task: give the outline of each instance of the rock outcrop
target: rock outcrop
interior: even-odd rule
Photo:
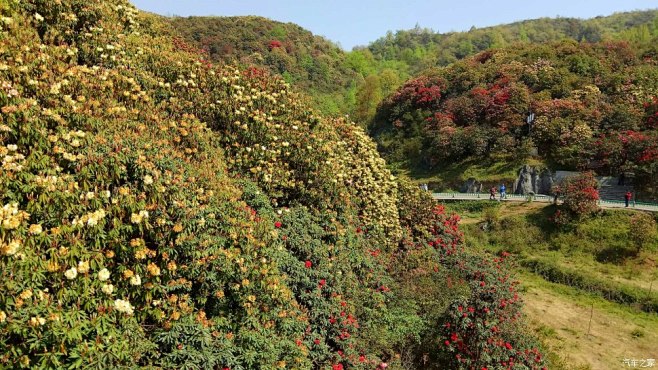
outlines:
[[[478,193],[482,192],[482,183],[478,181],[474,178],[469,178],[464,185],[460,188],[460,192],[465,193]]]
[[[526,195],[531,193],[538,194],[551,194],[551,189],[555,181],[551,172],[545,168],[539,168],[528,165],[524,165],[519,171],[518,176],[513,185],[513,193]]]

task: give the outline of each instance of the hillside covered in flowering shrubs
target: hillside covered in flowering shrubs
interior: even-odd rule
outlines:
[[[524,335],[515,283],[505,273],[504,258],[489,261],[464,252],[456,216],[449,215],[408,181],[392,177],[368,136],[350,121],[323,118],[304,105],[284,81],[257,68],[216,67],[177,38],[159,18],[136,11],[126,0],[13,1],[0,3],[0,160],[0,368],[111,368],[126,367],[235,369],[312,368],[470,368],[474,367],[539,368],[545,364],[533,339]]]
[[[657,97],[658,75],[655,42],[633,43],[622,41],[609,41],[594,43],[565,41],[542,44],[520,44],[513,47],[488,50],[442,69],[429,71],[408,81],[382,104],[372,125],[371,131],[388,161],[407,162],[407,166],[438,170],[447,163],[472,160],[476,161],[499,155],[509,161],[527,157],[532,147],[536,147],[540,158],[555,169],[594,168],[603,173],[634,172],[637,184],[646,185],[654,182],[658,164]]]
[[[293,23],[284,23],[257,16],[235,16],[233,17],[169,17],[162,20],[174,28],[186,42],[195,47],[207,51],[210,60],[217,63],[236,63],[246,67],[255,66],[280,75],[293,86],[309,96],[314,106],[323,112],[332,114],[347,113],[353,103],[350,96],[347,92],[359,77],[347,64],[346,55],[336,44]]]

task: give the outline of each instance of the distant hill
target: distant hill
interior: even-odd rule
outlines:
[[[370,130],[388,161],[400,164],[401,168],[439,171],[448,164],[463,161],[482,161],[495,156],[508,163],[528,156],[530,148],[536,146],[540,159],[554,167],[576,169],[594,167],[607,173],[634,172],[639,183],[650,185],[655,183],[654,170],[658,165],[658,51],[655,40],[646,44],[617,41],[587,43],[565,40],[541,44],[520,43],[504,48],[488,50],[440,69],[429,70],[408,81],[381,104]],[[530,126],[527,119],[529,111],[534,114]]]
[[[188,43],[207,51],[213,61],[238,62],[244,66],[257,66],[277,74],[312,98],[313,106],[328,114],[349,114],[363,126],[373,117],[379,103],[406,80],[428,68],[445,66],[490,48],[500,48],[516,43],[541,43],[568,39],[591,42],[618,39],[643,42],[658,34],[658,10],[650,10],[614,14],[610,16],[585,20],[570,18],[543,18],[461,32],[438,33],[428,29],[417,28],[389,33],[366,47],[359,47],[346,53],[335,44],[292,23],[283,23],[260,17],[175,17],[168,20]]]
[[[176,17],[168,19],[172,26],[190,43],[206,51],[212,60],[227,63],[238,63],[244,66],[255,66],[265,68],[273,73],[282,75],[284,79],[312,97],[316,106],[328,113],[339,113],[348,110],[348,104],[345,100],[346,91],[353,85],[357,76],[353,69],[348,68],[345,62],[346,54],[335,44],[320,36],[314,35],[296,24],[278,22],[262,17],[246,16],[242,17]]]
[[[402,61],[408,65],[412,73],[434,66],[445,66],[458,60],[491,48],[501,48],[518,42],[529,43],[542,43],[567,39],[588,42],[597,42],[607,40],[625,40],[633,42],[648,42],[652,36],[658,35],[658,10],[647,10],[612,14],[605,17],[601,16],[586,20],[574,18],[542,18],[483,28],[472,27],[468,32],[456,32],[440,33],[424,28],[417,27],[413,29],[391,32],[360,50],[368,50],[376,61]]]

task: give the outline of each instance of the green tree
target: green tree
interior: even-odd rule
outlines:
[[[646,213],[639,213],[632,216],[629,227],[628,235],[628,239],[636,249],[639,252],[650,244],[656,241],[656,237],[657,233],[656,228],[656,222],[652,216]]]
[[[378,105],[382,98],[381,83],[379,76],[375,75],[371,75],[366,77],[363,84],[358,88],[356,96],[356,105],[355,118],[362,126],[366,126],[375,114]]]

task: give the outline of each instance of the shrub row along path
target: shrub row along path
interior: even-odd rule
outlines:
[[[433,193],[432,195],[434,199],[439,200],[489,200],[489,194],[485,193]],[[628,208],[638,210],[654,212],[658,212],[658,204],[635,202],[631,202]],[[625,208],[625,201],[605,200],[600,200],[598,205],[602,208]],[[515,202],[526,202],[530,199],[526,195],[508,194],[502,201]],[[545,195],[534,195],[532,198],[532,202],[537,202],[548,203],[553,202],[554,197]],[[500,200],[499,195],[497,195],[496,200]]]

